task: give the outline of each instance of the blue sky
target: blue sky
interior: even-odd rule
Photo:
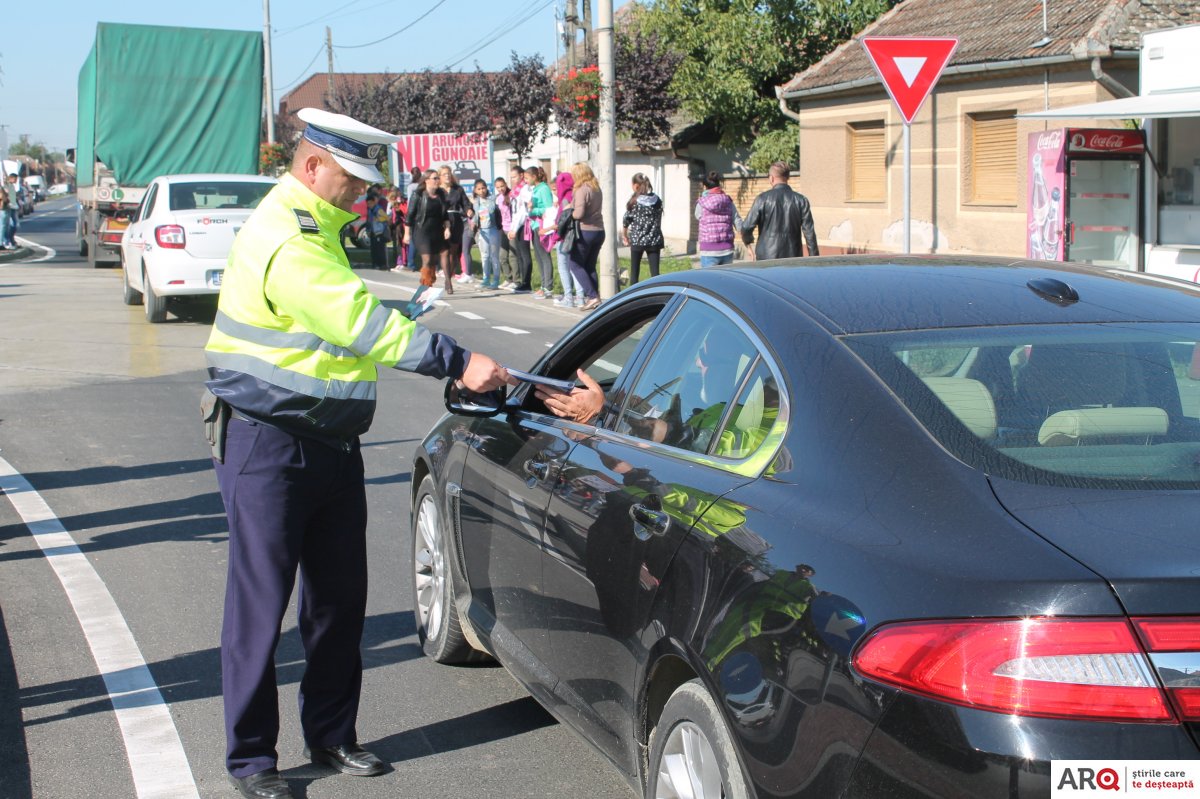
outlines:
[[[326,70],[325,27],[331,27],[336,71],[351,72],[440,70],[460,61],[453,69],[473,69],[476,60],[484,70],[504,68],[513,49],[523,55],[538,53],[549,63],[556,57],[556,15],[564,0],[364,0],[275,0],[271,1],[272,55],[276,108],[281,95],[311,73]],[[73,145],[75,134],[76,80],[99,21],[248,30],[263,30],[262,0],[206,0],[198,3],[173,0],[121,0],[117,2],[6,0],[0,20],[0,124],[12,144],[23,134],[57,151]]]

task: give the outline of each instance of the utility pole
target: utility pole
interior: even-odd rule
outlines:
[[[336,97],[336,92],[334,78],[334,70],[332,40],[331,30],[327,25],[326,30],[327,68],[327,86],[328,102],[332,105]]]
[[[273,87],[273,72],[271,52],[271,40],[269,0],[263,0],[264,26],[263,38],[264,44],[264,60],[265,104],[267,127],[267,141],[270,145],[275,143],[275,129]]]
[[[619,274],[617,254],[618,237],[617,232],[615,163],[615,80],[613,14],[612,0],[599,0],[597,34],[598,63],[600,80],[600,98],[598,140],[598,150],[596,155],[597,177],[603,196],[602,214],[606,234],[599,261],[600,298],[606,299],[616,294],[619,288]],[[590,4],[585,0],[585,20],[590,21]]]

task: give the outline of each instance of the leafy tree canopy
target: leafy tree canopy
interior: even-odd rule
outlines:
[[[746,146],[762,133],[786,128],[786,118],[780,113],[773,89],[815,63],[894,5],[900,0],[677,0],[642,0],[634,20],[644,31],[658,35],[664,43],[683,56],[670,87],[689,115],[715,124],[724,146]]]

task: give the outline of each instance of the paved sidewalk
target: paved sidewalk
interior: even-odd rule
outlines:
[[[23,259],[34,254],[33,250],[27,247],[20,246],[15,250],[0,250],[0,263],[8,262]]]

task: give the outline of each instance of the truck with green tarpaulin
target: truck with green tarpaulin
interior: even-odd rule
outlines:
[[[118,263],[120,238],[143,199],[149,182],[160,175],[188,173],[257,174],[263,100],[263,40],[260,32],[103,23],[97,25],[95,40],[78,76],[78,124],[75,156],[79,210],[77,229],[80,251],[94,267]]]

